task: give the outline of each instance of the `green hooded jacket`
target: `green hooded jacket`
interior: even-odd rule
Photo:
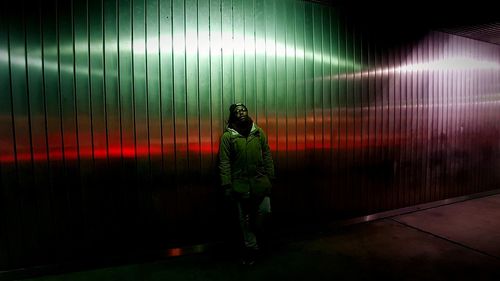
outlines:
[[[265,196],[270,194],[271,188],[271,184],[270,180],[274,178],[274,167],[266,135],[263,130],[254,123],[248,137],[246,138],[232,128],[227,128],[221,137],[219,153],[219,169],[222,186],[231,187],[233,192],[243,197],[252,195],[257,196]]]

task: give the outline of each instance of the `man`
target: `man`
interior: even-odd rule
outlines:
[[[274,167],[266,135],[263,130],[256,125],[249,116],[246,106],[241,103],[230,105],[229,119],[226,130],[221,137],[219,153],[219,168],[221,183],[227,197],[232,198],[236,202],[243,239],[243,263],[247,265],[253,264],[259,248],[256,235],[262,229],[264,221],[270,213],[270,202],[271,182],[274,178]]]

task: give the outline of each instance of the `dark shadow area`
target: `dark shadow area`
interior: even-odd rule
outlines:
[[[131,260],[124,257],[105,262],[97,260],[92,263],[63,266],[53,270],[34,269],[30,273],[24,272],[2,274],[1,277],[6,280],[29,278],[34,281],[57,280],[260,280],[370,280],[374,279],[393,280],[496,280],[500,277],[500,258],[497,240],[500,234],[497,221],[499,195],[493,195],[369,222],[360,224],[311,230],[306,233],[275,233],[267,250],[251,268],[240,265],[235,248],[225,243],[213,244],[197,254],[193,251],[179,257],[145,256]],[[489,237],[488,243],[481,243],[480,237],[485,235]],[[466,225],[474,225],[476,229],[464,231]],[[489,225],[483,223],[489,220],[494,220]]]

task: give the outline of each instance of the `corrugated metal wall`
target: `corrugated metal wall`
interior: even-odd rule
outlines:
[[[301,1],[230,0],[166,1],[144,0],[96,1],[45,1],[40,6],[25,5],[2,10],[0,21],[0,144],[1,194],[0,269],[61,262],[82,257],[123,253],[199,241],[213,241],[225,229],[224,210],[217,189],[216,163],[219,137],[223,130],[229,105],[235,101],[245,101],[254,120],[267,131],[279,178],[274,189],[274,211],[277,222],[297,224],[358,216],[498,188],[500,151],[500,46],[435,32],[389,46],[374,36],[365,36],[333,9]]]

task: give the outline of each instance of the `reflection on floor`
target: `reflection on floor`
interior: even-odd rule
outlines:
[[[134,264],[25,279],[34,281],[63,280],[104,280],[108,281],[123,280],[306,280],[373,280],[377,278],[385,280],[500,280],[500,195],[494,195],[369,222],[336,228],[325,232],[284,239],[275,239],[266,253],[251,267],[242,266],[232,251],[214,249],[204,253],[181,256],[160,261],[138,264]]]

